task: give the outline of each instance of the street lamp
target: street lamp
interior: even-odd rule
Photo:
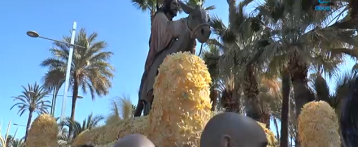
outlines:
[[[15,139],[16,133],[17,135],[18,128],[19,126],[24,127],[22,126],[27,127],[24,125],[20,125],[16,123],[13,123],[14,126],[17,126],[15,132],[13,136]],[[26,129],[27,129],[27,128],[26,127]]]
[[[33,31],[28,31],[26,34],[31,37],[35,38],[39,37],[39,34],[37,32]]]
[[[57,40],[48,38],[46,37],[40,36],[37,32],[33,31],[28,31],[26,34],[31,37],[36,38],[40,38],[57,42],[63,43],[69,45],[70,47],[68,58],[67,68],[66,72],[65,85],[62,104],[62,109],[60,118],[60,122],[62,122],[64,120],[65,116],[65,110],[67,93],[68,91],[70,74],[72,61],[73,51],[73,46],[83,48],[85,47],[79,46],[74,44],[75,38],[75,34],[77,23],[75,22],[73,22],[73,25],[72,30],[70,43],[69,43],[62,41]]]
[[[85,48],[85,47],[78,45],[70,43],[63,41],[53,39],[38,35],[40,34],[35,31],[27,31],[26,34],[30,37],[35,38],[39,38],[49,40],[54,42],[58,42],[66,44],[70,46],[72,46],[81,48]]]
[[[77,98],[82,99],[83,97],[84,96],[78,95]],[[67,97],[74,97],[72,95],[68,95]],[[47,98],[50,94],[47,94],[49,95],[46,95]],[[59,96],[65,96],[63,95],[56,95]]]

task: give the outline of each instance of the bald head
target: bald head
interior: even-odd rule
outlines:
[[[201,136],[200,145],[202,147],[266,147],[268,142],[264,131],[259,124],[252,119],[248,117],[235,113],[230,112],[226,112],[217,115],[210,119],[203,131]]]
[[[155,146],[146,136],[139,134],[131,134],[119,139],[115,144],[113,147],[155,147]]]
[[[79,145],[81,146],[77,146],[80,147],[95,147],[92,145]]]

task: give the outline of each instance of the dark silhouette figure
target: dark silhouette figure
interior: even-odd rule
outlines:
[[[341,131],[344,143],[347,147],[357,147],[358,145],[358,96],[358,79],[357,77],[355,81],[351,83],[350,87],[351,89],[348,97],[344,103],[342,112],[340,120],[341,126]]]

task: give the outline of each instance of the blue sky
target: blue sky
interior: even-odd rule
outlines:
[[[110,99],[124,94],[130,96],[132,102],[136,102],[140,79],[144,68],[144,64],[148,49],[148,42],[150,31],[150,20],[149,13],[144,13],[138,10],[131,4],[130,0],[108,0],[104,1],[64,0],[58,1],[38,0],[34,1],[6,0],[0,2],[0,15],[1,25],[0,30],[3,34],[0,40],[1,45],[0,54],[0,68],[3,72],[0,73],[1,104],[0,105],[0,120],[5,126],[1,128],[4,132],[10,119],[14,123],[26,125],[28,113],[24,113],[22,117],[18,116],[16,107],[10,111],[10,108],[14,103],[11,97],[19,95],[22,89],[21,85],[25,85],[36,82],[41,83],[41,79],[47,69],[39,66],[41,61],[50,56],[48,49],[52,46],[52,42],[46,40],[31,38],[26,35],[26,31],[31,30],[37,31],[41,35],[49,38],[60,39],[64,35],[70,35],[70,31],[73,21],[77,21],[77,28],[86,28],[88,33],[96,31],[99,35],[98,39],[107,41],[108,45],[108,50],[114,52],[111,62],[116,69],[113,85],[109,95],[92,101],[89,95],[83,95],[84,99],[77,100],[76,119],[81,121],[92,112],[95,114],[107,115],[109,111],[109,105]],[[219,2],[216,0],[207,0],[205,6],[214,5],[218,8],[210,12],[221,17],[226,23],[228,9],[226,1]],[[58,97],[55,115],[59,117],[62,100],[62,97]],[[20,127],[16,137],[24,137],[25,127]],[[70,116],[70,98],[67,98],[66,115]],[[11,126],[10,135],[15,132],[17,126]],[[182,13],[179,17],[186,16]],[[63,94],[62,88],[59,94]]]

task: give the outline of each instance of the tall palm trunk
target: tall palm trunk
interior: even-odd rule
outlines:
[[[290,55],[288,66],[288,68],[290,75],[294,91],[294,96],[296,107],[296,116],[298,116],[299,115],[304,104],[314,100],[315,99],[313,94],[309,89],[307,83],[308,79],[307,81],[308,66],[305,62],[301,62],[301,58],[297,55],[299,53],[295,52],[294,53]]]
[[[261,112],[258,97],[259,92],[258,87],[258,83],[256,78],[254,74],[254,71],[253,66],[247,66],[244,77],[244,94],[246,97],[246,106],[245,104],[247,116],[257,121],[260,121],[261,116]],[[263,122],[261,123],[266,123],[264,122]]]
[[[356,0],[350,0],[349,5],[349,6],[351,9],[351,11],[350,16],[354,23],[356,27],[358,27],[358,1]],[[358,29],[358,28],[355,28],[357,29]]]
[[[28,131],[30,128],[31,121],[32,119],[32,115],[34,110],[30,109],[29,110],[29,114],[27,123],[26,127],[25,138],[25,142],[27,140],[28,132]]]
[[[53,117],[55,112],[56,106],[57,96],[60,88],[61,86],[62,85],[58,85],[54,88],[53,93],[53,97],[51,103],[51,114]]]
[[[282,98],[283,96],[282,104],[281,121],[281,132],[280,147],[288,147],[288,132],[288,124],[289,106],[289,100],[290,86],[289,77],[289,73],[286,69],[283,73],[282,82]]]
[[[79,79],[77,74],[75,72],[73,89],[72,102],[71,111],[71,115],[70,119],[72,123],[73,121],[74,123],[75,113],[76,103],[78,95],[79,83]],[[69,130],[68,139],[71,139],[72,131],[73,133],[73,127],[71,122],[70,128],[69,126]]]
[[[237,13],[236,9],[237,11],[236,6],[236,0],[227,0],[227,1],[229,8],[229,24],[234,24],[235,18],[235,14]]]
[[[54,111],[55,108],[56,103],[55,105],[56,102],[56,98],[57,100],[56,96],[58,96],[53,93],[53,96],[51,102],[51,108],[50,113],[53,117],[54,115],[54,114],[55,109]]]

